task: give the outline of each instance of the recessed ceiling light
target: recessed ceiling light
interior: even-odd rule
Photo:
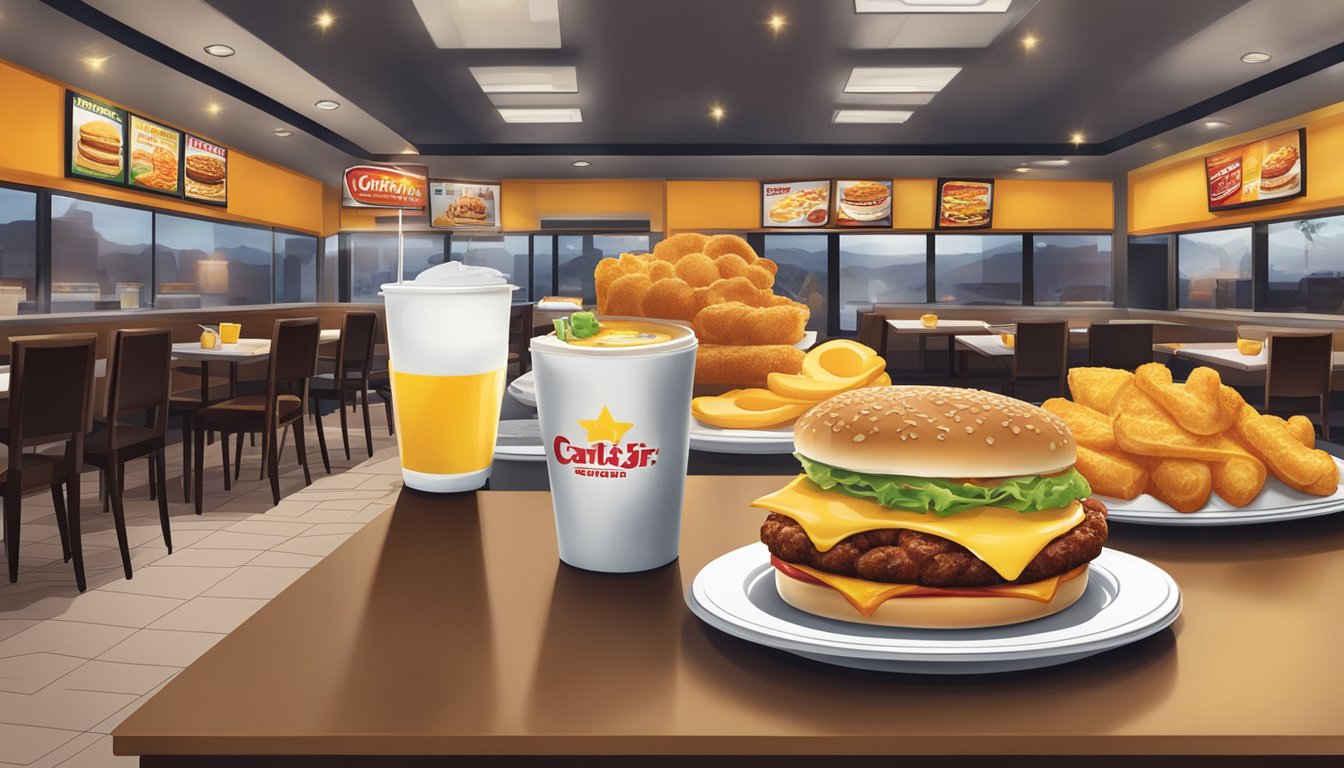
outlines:
[[[724,107],[718,104],[715,104],[710,107],[709,116],[717,123],[722,121],[726,114]]]
[[[1021,41],[1024,48],[1029,51],[1035,49],[1039,41],[1032,34],[1028,34],[1023,37]]]
[[[961,67],[857,67],[852,70],[844,89],[845,93],[902,93],[939,92],[961,71]]]
[[[498,67],[468,67],[471,73],[484,93],[577,93],[577,79],[576,68],[572,66],[500,66]]]
[[[98,57],[90,56],[82,58],[84,63],[89,69],[96,71],[101,71],[109,56],[104,56]]]
[[[217,103],[210,103],[207,107],[207,111],[214,115],[219,113],[222,107]]]
[[[499,107],[497,109],[502,119],[507,123],[577,123],[582,122],[581,110],[577,107],[565,108],[533,108]]]
[[[329,11],[323,10],[315,19],[315,24],[319,27],[324,30],[328,29],[334,22],[334,18]]]
[[[780,32],[786,25],[786,19],[782,16],[778,14],[772,14],[766,23],[772,31],[776,33]]]
[[[577,160],[571,163],[572,167],[584,168],[589,167],[593,164],[589,161],[585,160]]]
[[[1031,168],[1023,165],[1013,168],[1018,173],[1027,173],[1031,171]]]
[[[204,47],[204,52],[215,57],[227,57],[235,55],[235,49],[225,44],[212,44]]]
[[[1070,142],[1076,145],[1078,145],[1084,142],[1084,135],[1080,132],[1071,133]]]
[[[1269,62],[1272,58],[1269,53],[1257,51],[1251,51],[1241,55],[1241,61],[1250,64],[1256,64]]]
[[[1002,13],[1007,11],[1011,0],[855,0],[855,12],[860,14],[869,13]]]
[[[1070,160],[1065,158],[1058,158],[1054,159],[1048,159],[1034,160],[1030,162],[1031,165],[1045,167],[1062,167],[1070,164]]]
[[[1230,126],[1229,121],[1218,119],[1211,119],[1203,122],[1204,127],[1211,130]]]
[[[914,112],[907,110],[880,110],[858,109],[843,109],[834,111],[832,123],[859,124],[905,123]]]
[[[325,99],[315,102],[314,106],[319,109],[328,111],[337,109],[340,107],[340,103],[329,99]]]
[[[293,131],[283,128],[278,128],[273,130],[273,134],[278,137],[284,138],[289,137],[293,135]]]

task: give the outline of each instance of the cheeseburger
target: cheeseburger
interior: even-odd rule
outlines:
[[[1092,497],[1088,482],[1074,469],[1075,444],[1067,426],[1052,413],[1012,398],[968,388],[896,386],[853,390],[817,404],[796,422],[794,442],[804,472],[783,489],[752,502],[769,513],[760,534],[770,552],[779,596],[797,609],[834,619],[895,626],[937,628],[992,626],[1022,622],[1055,613],[1074,603],[1086,589],[1088,563],[1100,554],[1107,537],[1106,509]]]
[[[1264,157],[1261,167],[1260,189],[1266,193],[1273,193],[1295,188],[1298,184],[1300,175],[1296,170],[1298,166],[1299,152],[1297,148],[1291,145],[1285,145],[1275,150]]]

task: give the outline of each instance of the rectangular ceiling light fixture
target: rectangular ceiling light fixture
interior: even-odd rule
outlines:
[[[907,110],[879,110],[857,109],[841,109],[834,112],[833,123],[862,124],[905,123],[914,112]]]
[[[571,66],[496,66],[494,67],[468,67],[471,73],[485,93],[577,93],[577,79],[576,68]]]
[[[1007,11],[1012,0],[855,0],[855,12],[859,14],[898,13],[1003,13]]]
[[[506,108],[502,107],[497,109],[505,123],[578,123],[582,121],[580,108]]]
[[[426,29],[437,47],[443,49],[561,49],[558,0],[412,0]]]
[[[922,93],[939,92],[961,71],[961,67],[856,67],[852,71],[844,89],[845,93]]]

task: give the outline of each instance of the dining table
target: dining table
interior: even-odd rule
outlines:
[[[934,325],[928,326],[918,319],[888,319],[887,324],[891,333],[916,337],[918,344],[920,366],[924,365],[924,355],[928,338],[936,336],[946,337],[948,344],[948,370],[950,376],[956,376],[956,357],[954,339],[957,335],[982,334],[990,334],[989,324],[982,320],[940,319]]]
[[[1264,372],[1268,366],[1268,349],[1266,344],[1256,355],[1248,355],[1240,352],[1235,342],[1197,342],[1195,343],[1158,343],[1153,345],[1153,352],[1191,360],[1201,363],[1246,372]],[[1344,351],[1334,351],[1332,355],[1332,370],[1337,371],[1344,371]]]

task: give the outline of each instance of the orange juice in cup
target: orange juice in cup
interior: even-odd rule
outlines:
[[[938,317],[936,314],[929,313],[931,314],[925,314],[920,317],[921,324],[926,328],[933,328],[937,327]]]
[[[207,350],[216,348],[218,339],[217,335],[212,331],[207,329],[202,331],[200,339],[201,348]]]
[[[237,344],[239,340],[241,329],[241,325],[237,323],[221,322],[219,326],[220,343],[225,344]]]
[[[1015,349],[1015,334],[1011,333],[1000,333],[999,336],[1001,342],[1007,349]]]
[[[1237,348],[1240,354],[1248,356],[1256,356],[1260,354],[1263,349],[1263,341],[1252,339],[1238,338],[1237,343]]]

